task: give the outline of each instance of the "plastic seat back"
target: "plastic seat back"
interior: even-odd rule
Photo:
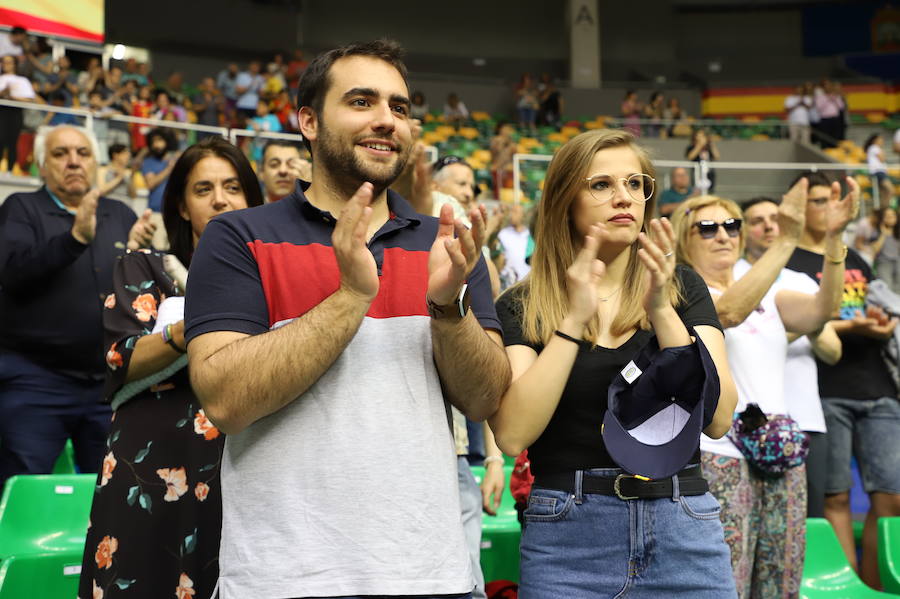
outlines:
[[[52,474],[75,474],[76,472],[74,457],[74,451],[72,441],[68,440],[62,452],[57,459]]]
[[[0,599],[21,599],[29,597],[53,599],[72,598],[77,597],[82,560],[82,551],[72,549],[65,551],[24,555],[5,558],[0,566]]]
[[[823,518],[808,518],[807,523],[807,535],[806,552],[801,589],[801,599],[870,599],[895,597],[897,596],[873,590],[862,582],[849,564],[835,533],[829,522]]]
[[[12,555],[60,551],[83,546],[97,477],[93,474],[74,475],[19,475],[7,480],[0,503],[0,560]]]
[[[515,507],[515,501],[510,492],[509,482],[513,467],[504,465],[504,487],[501,497],[501,503],[495,517],[483,512],[482,528],[481,565],[485,581],[500,580],[519,581],[519,545],[521,534],[521,529]],[[479,485],[483,479],[484,467],[473,467],[472,472]]]
[[[892,517],[890,518],[880,518],[878,524],[878,552],[880,577],[884,590],[891,593],[900,594],[900,517]]]

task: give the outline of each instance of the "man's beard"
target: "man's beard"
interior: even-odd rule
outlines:
[[[347,182],[346,192],[353,193],[366,181],[373,185],[373,197],[377,196],[394,182],[401,174],[408,159],[408,154],[405,149],[397,145],[397,159],[393,166],[386,164],[373,167],[364,163],[355,153],[355,144],[345,148],[336,136],[332,136],[320,119],[319,126],[319,141],[315,158],[319,161],[326,171],[332,173],[335,184],[342,186],[343,181]]]
[[[154,157],[158,159],[162,159],[166,153],[166,148],[161,149],[151,148],[150,147],[149,153]]]

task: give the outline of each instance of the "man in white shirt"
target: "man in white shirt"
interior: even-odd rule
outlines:
[[[789,125],[789,136],[792,141],[799,142],[806,144],[810,144],[810,112],[813,108],[814,104],[813,98],[810,92],[805,85],[798,85],[794,93],[786,98],[784,104],[787,114]]]
[[[785,371],[791,375],[785,377],[785,390],[784,397],[788,413],[810,437],[810,450],[806,461],[808,497],[807,512],[809,517],[824,517],[825,477],[827,465],[826,426],[819,393],[818,375],[815,357],[830,365],[836,363],[841,357],[842,343],[829,322],[820,331],[801,337],[790,334]],[[746,230],[746,245],[745,260],[740,262],[748,270],[780,235],[778,223],[778,202],[770,198],[760,197],[749,200],[742,205]],[[774,285],[809,294],[816,294],[819,286],[805,274],[784,268]]]
[[[525,223],[524,209],[522,204],[513,204],[510,210],[510,225],[501,230],[498,234],[498,238],[502,246],[506,261],[505,266],[501,274],[501,278],[508,286],[523,279],[530,271],[530,266],[527,262],[529,241],[531,237],[530,231]]]
[[[20,63],[24,55],[24,47],[26,39],[26,30],[21,27],[13,27],[9,33],[0,33],[0,57],[8,55],[16,56]]]

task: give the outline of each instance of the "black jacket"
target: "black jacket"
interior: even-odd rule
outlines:
[[[39,364],[63,374],[85,379],[101,380],[105,374],[103,340],[102,307],[112,288],[112,273],[115,260],[124,253],[130,229],[136,220],[134,212],[122,202],[100,197],[97,210],[97,226],[94,240],[88,245],[81,244],[70,235],[75,216],[58,206],[44,186],[36,192],[11,194],[0,207],[0,348],[18,353]]]

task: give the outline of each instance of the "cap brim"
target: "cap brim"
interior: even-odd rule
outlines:
[[[654,479],[669,478],[689,464],[697,449],[703,421],[703,401],[698,401],[677,435],[667,442],[656,445],[643,443],[637,439],[624,427],[611,410],[607,410],[604,418],[602,435],[607,451],[615,462],[626,472]]]

